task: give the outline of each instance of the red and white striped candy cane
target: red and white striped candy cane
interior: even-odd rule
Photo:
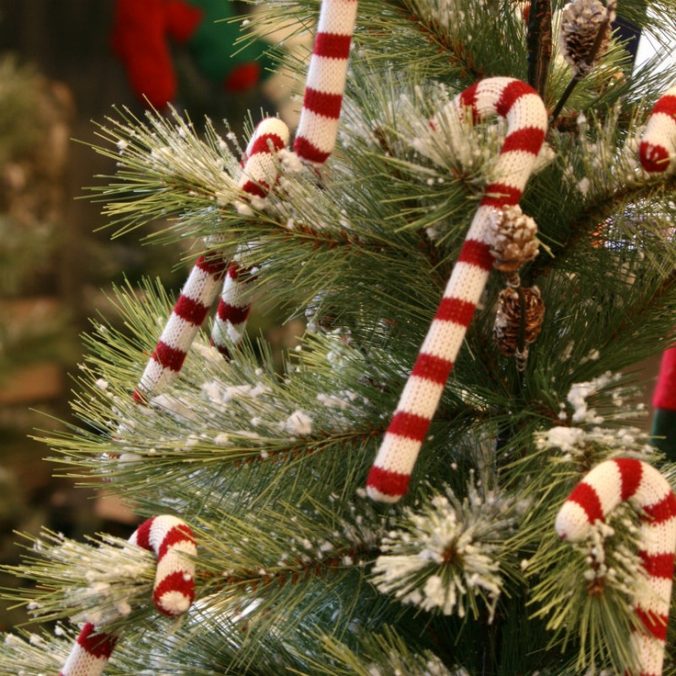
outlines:
[[[265,118],[257,126],[245,151],[243,173],[239,183],[242,190],[252,196],[265,197],[277,179],[278,165],[276,157],[280,150],[285,149],[289,141],[289,130],[285,123],[276,118]],[[239,277],[240,269],[237,263],[232,262],[228,267],[211,334],[212,343],[223,354],[229,357],[229,345],[236,345],[243,337],[251,306],[248,297],[248,283]]]
[[[485,287],[493,262],[490,252],[490,223],[495,209],[518,204],[543,142],[547,127],[547,115],[544,104],[534,89],[519,80],[506,77],[496,77],[482,80],[465,90],[449,105],[453,107],[451,114],[462,114],[464,107],[470,107],[476,120],[495,114],[507,118],[508,130],[494,172],[495,180],[487,185],[484,196],[473,220],[433,320],[367,479],[367,494],[376,501],[396,502],[405,494],[414,465],[480,297]]]
[[[230,355],[228,344],[235,345],[240,342],[244,334],[251,307],[248,297],[249,283],[241,279],[241,270],[238,264],[233,262],[228,267],[221,296],[214,321],[211,337],[213,345],[229,359]]]
[[[641,524],[639,532],[640,549],[639,554],[648,577],[649,590],[640,590],[635,600],[635,611],[645,631],[633,633],[632,637],[639,662],[641,676],[658,676],[662,673],[676,545],[676,497],[667,481],[656,469],[644,462],[634,459],[614,459],[602,463],[593,468],[573,490],[556,517],[555,528],[560,537],[572,541],[581,540],[588,535],[594,522],[605,519],[612,510],[622,502],[628,501],[641,511]]]
[[[640,160],[643,167],[647,172],[664,172],[676,166],[676,85],[674,85],[661,97],[656,102],[651,112],[646,128],[642,137],[639,150]]]
[[[317,164],[324,164],[335,147],[342,103],[345,87],[351,41],[355,26],[358,0],[322,0],[318,25],[306,81],[303,104],[297,133],[294,144],[294,150],[301,159]]]
[[[153,604],[160,613],[172,617],[180,615],[187,611],[193,601],[195,592],[195,568],[196,544],[194,536],[188,525],[179,518],[167,514],[146,520],[132,535],[128,541],[154,553],[157,558],[157,567],[153,590]],[[99,676],[103,671],[119,638],[117,635],[102,632],[98,633],[96,627],[91,623],[86,623],[80,633],[59,676]]]
[[[228,285],[226,272],[227,262],[220,257],[214,259],[201,256],[197,260],[182,290],[178,300],[142,375],[134,395],[136,401],[145,402],[148,398],[164,389],[179,373],[192,344],[222,285]],[[259,123],[247,147],[243,169],[238,186],[251,197],[264,197],[276,180],[278,166],[274,157],[277,151],[287,145],[289,137],[288,129],[282,121],[275,118],[266,118]],[[221,302],[218,314],[223,322],[230,321],[227,300]],[[216,342],[218,347],[225,347],[220,343]]]
[[[214,301],[221,286],[227,263],[221,259],[210,259],[200,256],[195,263],[183,287],[169,319],[145,368],[134,394],[134,399],[141,403],[165,388],[180,372],[191,345]]]

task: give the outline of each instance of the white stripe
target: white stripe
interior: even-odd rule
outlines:
[[[88,652],[77,643],[75,643],[61,672],[65,676],[98,676],[102,674],[109,660],[103,657],[98,658]]]
[[[298,137],[303,137],[319,150],[323,152],[330,152],[334,149],[337,132],[339,125],[339,121],[316,114],[306,108],[303,108],[299,125]]]
[[[622,478],[617,464],[611,461],[606,461],[598,466],[587,475],[584,479],[584,483],[592,487],[598,497],[604,517],[608,515],[621,501],[621,494]]]
[[[537,156],[525,151],[519,150],[505,152],[500,154],[490,174],[490,182],[498,182],[523,192],[537,158]]]
[[[348,63],[348,59],[338,59],[313,55],[311,58],[307,76],[306,86],[324,93],[340,95],[344,94]]]
[[[513,81],[513,78],[505,77],[497,77],[493,78],[488,78],[480,81],[475,93],[475,107],[481,118],[496,114],[496,105],[505,87]]]
[[[442,320],[434,319],[431,324],[423,343],[420,352],[434,356],[449,361],[454,362],[464,339],[467,329],[463,326],[454,322]]]
[[[368,496],[372,499],[379,502],[392,503],[398,502],[401,496],[397,495],[392,496],[381,492],[376,488],[368,484],[366,490]]]
[[[172,313],[161,335],[160,340],[168,346],[181,351],[187,354],[190,349],[192,342],[200,327],[199,326],[185,320],[172,312]]]
[[[171,382],[176,375],[172,370],[164,367],[152,357],[148,362],[139,383],[139,390],[145,394],[149,394],[166,385]]]
[[[643,673],[650,674],[662,674],[662,670],[664,657],[664,643],[651,636],[647,636],[640,632],[632,632],[631,639],[635,647],[635,651],[639,657],[640,666]]]
[[[588,533],[590,528],[590,524],[585,510],[577,503],[572,501],[566,501],[558,512],[555,522],[555,529],[558,535],[571,541],[578,541],[584,538]]]
[[[444,389],[444,385],[438,384],[432,381],[411,375],[408,379],[401,396],[397,410],[431,419],[435,411]]]
[[[642,471],[641,480],[637,489],[631,501],[642,507],[646,507],[657,504],[666,498],[671,492],[671,487],[663,476],[652,466],[642,462]]]
[[[278,171],[278,165],[274,155],[268,153],[258,153],[248,160],[240,178],[239,186],[242,187],[249,181],[257,183],[266,183],[269,188],[273,186],[276,180]]]
[[[352,35],[356,21],[357,9],[358,4],[356,0],[322,0],[320,15],[318,23],[317,32],[323,32],[344,35]]]
[[[637,603],[644,611],[648,611],[663,615],[668,615],[671,598],[671,580],[667,580],[662,578],[649,577],[650,583],[650,589],[639,594],[635,599]]]
[[[535,93],[531,93],[523,95],[517,99],[507,114],[508,127],[513,131],[529,127],[533,127],[546,131],[548,125],[546,109],[543,106],[541,98]]]
[[[386,432],[374,464],[378,468],[407,475],[410,475],[415,463],[421,446],[420,442],[410,438]]]
[[[650,555],[673,553],[676,548],[676,516],[664,522],[652,525],[648,523],[642,524],[640,528],[640,539],[642,548]]]
[[[502,211],[495,207],[487,206],[480,206],[477,210],[473,218],[466,236],[465,241],[470,239],[488,244],[492,244],[491,226],[494,219]]]
[[[462,261],[455,263],[451,276],[444,292],[444,298],[455,298],[472,304],[476,306],[479,303],[489,275],[489,271],[472,264]]]
[[[180,294],[189,298],[206,306],[210,306],[217,294],[221,283],[217,275],[213,275],[195,266],[192,270]]]

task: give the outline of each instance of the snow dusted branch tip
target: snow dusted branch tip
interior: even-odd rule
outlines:
[[[103,533],[89,543],[71,541],[60,534],[44,529],[38,538],[26,537],[32,540],[32,547],[20,565],[13,567],[14,572],[37,583],[35,588],[26,589],[24,595],[29,612],[35,621],[47,621],[57,619],[68,619],[77,624],[87,622],[102,626],[129,616],[134,608],[150,606],[147,600],[151,595],[155,573],[155,563],[151,554],[143,549],[124,540]]]
[[[629,418],[634,418],[643,411],[643,405],[633,406],[628,411],[625,405],[633,390],[629,388],[616,386],[622,375],[607,372],[592,380],[573,384],[567,394],[567,402],[570,408],[570,413],[566,413],[566,405],[562,403],[559,418],[574,424],[553,427],[545,431],[536,433],[535,440],[537,447],[543,450],[550,449],[559,449],[563,455],[555,459],[566,462],[577,462],[585,465],[602,460],[629,453],[637,454],[643,457],[654,453],[648,435],[635,426],[602,426],[602,423]],[[590,400],[602,394],[606,395],[612,407],[611,412],[601,414]]]
[[[491,622],[504,584],[500,561],[504,543],[514,531],[520,510],[513,500],[492,494],[481,495],[474,485],[470,485],[467,497],[460,501],[448,487],[444,494],[437,494],[421,507],[405,510],[398,529],[390,531],[383,539],[381,549],[383,553],[376,561],[373,571],[373,582],[380,591],[394,594],[401,602],[417,606],[424,610],[465,617],[468,606],[476,618],[479,612],[478,601],[482,601],[488,609]]]

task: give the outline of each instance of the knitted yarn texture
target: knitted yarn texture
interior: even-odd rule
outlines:
[[[194,558],[197,554],[195,538],[189,526],[179,518],[169,515],[163,515],[148,519],[129,537],[129,542],[154,553],[157,559],[157,565],[153,591],[153,604],[160,613],[172,617],[180,615],[187,611],[194,599],[195,591],[195,565]],[[73,647],[59,676],[99,676],[103,671],[110,658],[118,639],[117,635],[101,632],[91,623],[85,623]]]
[[[358,0],[323,0],[305,87],[303,105],[296,138],[294,144],[294,150],[301,159],[318,164],[325,163],[335,147],[342,103],[345,88],[350,47],[356,20]]]
[[[465,108],[470,108],[475,121],[495,114],[506,118],[509,129],[494,170],[495,180],[486,186],[484,196],[473,220],[433,320],[367,479],[367,493],[374,500],[394,503],[406,493],[412,470],[471,320],[493,266],[491,233],[491,223],[495,216],[495,209],[518,204],[542,145],[547,127],[547,115],[544,104],[534,89],[517,79],[506,77],[495,77],[479,81],[458,95],[451,104],[450,114],[463,114]]]
[[[632,638],[641,669],[640,676],[655,676],[662,675],[676,545],[676,497],[666,479],[654,468],[643,461],[625,458],[606,461],[593,468],[573,490],[556,517],[555,528],[561,538],[572,541],[582,540],[589,534],[592,524],[607,517],[621,502],[628,501],[641,512],[641,524],[639,532],[640,556],[649,581],[649,590],[640,590],[635,599],[635,610],[644,630],[633,632]]]
[[[676,85],[674,85],[661,97],[657,100],[650,114],[639,148],[640,161],[645,171],[653,173],[660,173],[674,170],[676,166]]]
[[[142,375],[133,397],[141,403],[168,386],[180,372],[194,339],[223,285],[223,295],[219,304],[218,314],[212,338],[219,349],[225,350],[225,337],[229,324],[237,325],[242,333],[248,310],[244,312],[241,307],[231,301],[232,289],[231,276],[226,275],[227,262],[222,257],[210,258],[202,257],[198,258],[182,290],[178,300]],[[239,183],[240,187],[248,196],[264,197],[277,179],[278,167],[274,157],[277,151],[288,143],[288,129],[283,122],[275,118],[266,118],[260,122],[253,134],[243,159],[243,168]]]

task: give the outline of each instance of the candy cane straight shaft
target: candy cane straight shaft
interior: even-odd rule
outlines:
[[[277,153],[288,145],[289,131],[285,123],[276,118],[266,118],[260,122],[253,134],[245,152],[243,173],[239,183],[242,190],[252,196],[265,197],[272,188],[278,174],[278,166]],[[241,278],[239,265],[233,262],[228,267],[211,334],[212,343],[224,356],[229,357],[229,347],[237,345],[243,337],[251,307],[248,298],[250,284]]]
[[[405,493],[419,452],[492,267],[493,260],[490,252],[489,229],[494,209],[518,204],[543,142],[547,126],[547,114],[541,99],[529,85],[513,78],[497,77],[481,81],[461,93],[452,104],[452,114],[460,114],[463,108],[470,107],[475,120],[496,114],[507,118],[508,134],[503,144],[494,173],[496,179],[486,187],[485,194],[475,215],[433,320],[367,479],[367,492],[372,499],[385,502],[397,502]]]
[[[555,528],[560,537],[575,542],[586,537],[595,521],[603,521],[621,502],[628,501],[641,510],[641,524],[639,532],[639,555],[648,578],[648,590],[639,587],[635,601],[635,611],[644,630],[631,634],[640,668],[640,676],[657,676],[662,675],[676,545],[676,497],[667,481],[656,469],[644,462],[634,459],[616,459],[601,463],[589,472],[574,489],[558,513]]]
[[[205,318],[218,295],[225,280],[227,286],[227,262],[220,256],[207,258],[203,256],[198,258],[182,290],[178,300],[142,375],[133,397],[141,403],[167,387],[179,373],[195,338]],[[253,197],[264,197],[277,178],[276,152],[287,144],[289,136],[288,129],[282,121],[275,118],[261,120],[254,133],[247,148],[239,184],[243,192]],[[226,301],[222,301],[225,307],[219,308],[220,322],[229,322],[232,318]],[[214,341],[218,347],[223,347],[219,325]]]
[[[169,515],[163,515],[146,520],[130,537],[129,542],[154,553],[157,560],[157,566],[153,589],[153,604],[160,613],[169,616],[178,616],[187,611],[194,599],[195,591],[195,564],[193,560],[197,553],[195,539],[190,527],[179,518]],[[119,637],[111,633],[98,632],[93,623],[86,623],[80,633],[59,676],[100,676],[111,656]]]
[[[655,103],[649,118],[640,144],[639,151],[641,163],[644,169],[649,172],[665,172],[676,165],[676,85],[674,85]]]
[[[318,164],[325,163],[335,147],[346,80],[350,48],[357,15],[357,0],[322,0],[319,20],[305,86],[303,105],[297,133],[294,144],[294,150],[301,159]]]

